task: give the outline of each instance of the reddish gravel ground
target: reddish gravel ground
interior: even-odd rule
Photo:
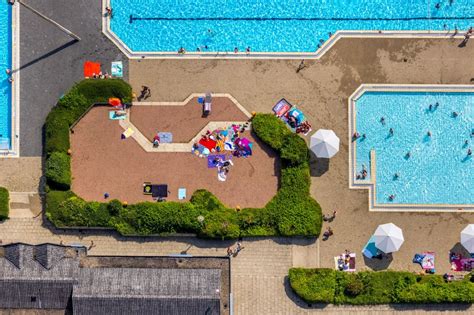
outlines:
[[[216,169],[208,169],[206,159],[199,158],[189,153],[147,153],[139,146],[133,138],[121,140],[120,136],[123,130],[116,121],[108,120],[107,107],[98,107],[93,109],[77,124],[71,137],[72,159],[73,191],[86,200],[104,201],[104,192],[110,193],[110,199],[114,198],[131,203],[142,201],[152,201],[151,196],[142,195],[142,188],[143,182],[148,181],[157,184],[168,184],[170,195],[168,200],[177,200],[177,194],[178,188],[183,187],[187,189],[187,200],[195,190],[203,188],[213,192],[226,206],[233,207],[238,205],[242,207],[262,207],[274,196],[278,188],[278,182],[280,165],[279,160],[275,153],[247,131],[246,137],[255,142],[252,156],[246,159],[238,158],[233,159],[235,165],[231,168],[226,182],[218,182]],[[182,124],[178,122],[173,126],[181,128],[185,128],[188,124]]]
[[[151,141],[157,132],[173,132],[173,142],[188,142],[211,121],[245,121],[249,119],[231,100],[225,97],[214,97],[212,103],[212,110],[210,115],[206,118],[202,118],[202,107],[198,102],[198,98],[193,98],[185,106],[133,106],[131,110],[131,122]]]

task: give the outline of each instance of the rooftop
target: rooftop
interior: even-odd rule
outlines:
[[[18,243],[0,247],[0,309],[56,309],[71,310],[76,314],[155,314],[224,314],[228,312],[230,266],[227,258],[215,258],[211,257],[199,258],[151,257],[87,256],[87,250],[83,247],[73,247],[50,244],[30,245]]]

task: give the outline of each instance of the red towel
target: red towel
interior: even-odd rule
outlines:
[[[84,64],[84,77],[93,77],[94,74],[98,75],[101,71],[101,65],[102,64],[89,61],[86,61]]]
[[[211,151],[215,149],[217,142],[213,140],[209,139],[209,140],[202,139],[199,141],[199,145],[200,144],[207,148]]]

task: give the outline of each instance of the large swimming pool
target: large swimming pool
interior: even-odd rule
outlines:
[[[0,149],[7,147],[10,147],[11,141],[10,137],[11,133],[11,86],[6,73],[6,69],[11,69],[11,40],[12,36],[11,27],[11,6],[5,1],[0,1]]]
[[[376,196],[377,204],[474,205],[474,155],[468,156],[468,149],[474,150],[474,108],[474,93],[462,92],[406,92],[365,92],[355,103],[355,129],[361,136],[355,143],[356,157],[355,174],[361,172],[364,165],[368,172],[366,180],[370,179],[371,171],[370,150],[376,150]],[[389,195],[394,195],[394,199],[390,200]],[[392,135],[390,129],[394,130]]]
[[[110,0],[113,16],[110,26],[112,31],[134,52],[176,52],[181,46],[188,51],[218,52],[233,51],[236,47],[242,52],[248,47],[255,52],[315,52],[320,44],[338,30],[426,30],[441,31],[458,29],[461,33],[474,24],[474,0],[243,0]]]

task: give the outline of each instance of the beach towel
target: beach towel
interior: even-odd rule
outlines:
[[[210,150],[203,146],[199,144],[197,148],[193,148],[191,152],[196,155],[200,157],[206,156],[210,154]]]
[[[216,143],[216,150],[217,152],[221,152],[225,150],[225,142],[222,140],[217,140]]]
[[[133,129],[129,127],[129,128],[126,129],[122,134],[122,139],[125,139],[131,136],[132,134],[133,136],[134,131]]]
[[[116,111],[109,111],[109,119],[112,120],[124,120],[126,119],[126,115],[116,115]]]
[[[215,159],[221,159],[223,163],[224,160],[225,162],[226,156],[227,155],[221,154],[217,154],[215,155],[211,155],[207,156],[207,164],[208,168],[214,168],[218,166],[219,165],[214,162]]]
[[[112,76],[121,78],[122,76],[123,78],[123,66],[122,61],[113,61],[111,64],[111,72]]]
[[[179,188],[178,191],[178,198],[179,200],[183,200],[186,199],[186,188]]]
[[[227,177],[225,173],[225,171],[219,171],[217,175],[218,176],[218,180],[221,181],[226,181],[226,177]]]
[[[93,77],[94,74],[98,75],[101,71],[101,64],[90,61],[86,61],[84,64],[84,77],[88,78]]]
[[[160,138],[160,142],[163,143],[172,143],[173,137],[171,132],[159,132],[158,135]]]
[[[202,145],[211,151],[211,153],[214,149],[215,151],[216,141],[211,139],[207,140],[205,139],[201,139],[198,143]]]
[[[421,264],[423,269],[426,270],[431,270],[435,268],[435,256],[433,252],[427,252],[422,254],[424,255],[424,256]]]
[[[235,150],[234,149],[234,144],[232,142],[228,141],[224,143],[224,150],[231,151]]]
[[[355,263],[356,254],[354,253],[350,253],[349,256],[348,260],[346,260],[346,254],[344,253],[339,256],[334,256],[335,268],[337,270],[351,272],[355,272],[356,270],[356,261]]]

